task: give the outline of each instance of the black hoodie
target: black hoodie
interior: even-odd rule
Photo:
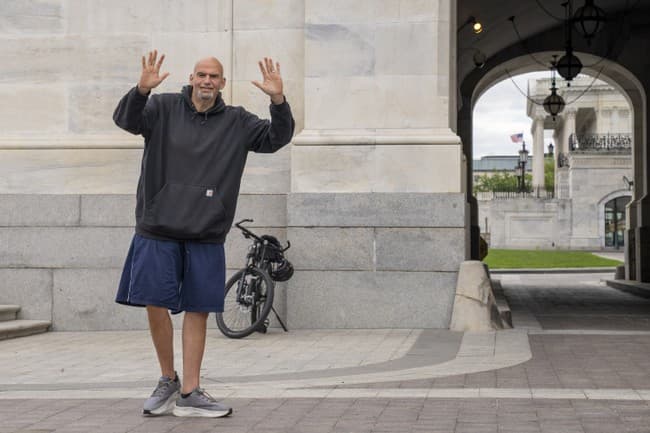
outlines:
[[[241,107],[227,106],[219,94],[214,106],[205,112],[197,112],[191,100],[191,86],[185,86],[180,93],[170,93],[142,96],[135,86],[121,99],[113,115],[114,122],[121,128],[134,134],[141,134],[146,139],[137,191],[136,218],[136,232],[146,237],[164,240],[188,240],[223,243],[234,219],[238,194],[248,151],[271,153],[277,151],[291,140],[295,125],[288,102],[270,106],[271,121],[261,119]]]

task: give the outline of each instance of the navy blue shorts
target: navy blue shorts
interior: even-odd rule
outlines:
[[[115,301],[121,304],[143,307],[149,305],[168,308],[172,313],[179,313],[183,311],[198,312],[222,312],[224,303],[224,291],[226,270],[224,248],[224,244],[190,242],[184,241],[165,241],[151,239],[135,234],[126,259]]]

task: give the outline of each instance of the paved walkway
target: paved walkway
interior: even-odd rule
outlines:
[[[172,416],[145,418],[140,415],[142,400],[150,393],[156,379],[155,360],[147,332],[51,333],[0,342],[0,433],[129,432],[392,432],[556,432],[650,432],[650,301],[608,288],[602,281],[612,276],[608,274],[526,275],[499,275],[512,308],[515,330],[463,334],[439,330],[325,330],[275,331],[241,340],[228,340],[213,330],[210,334],[201,380],[208,391],[234,407],[234,415],[223,420],[179,419]]]

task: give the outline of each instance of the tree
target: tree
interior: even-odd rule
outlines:
[[[491,175],[486,174],[480,175],[474,183],[473,191],[477,192],[513,192],[518,191],[518,176],[505,170]],[[530,191],[532,184],[532,175],[526,172],[526,190]]]
[[[554,174],[555,168],[555,163],[553,157],[548,157],[548,155],[545,159],[544,172],[544,183],[546,191],[554,191],[554,182],[555,178]]]

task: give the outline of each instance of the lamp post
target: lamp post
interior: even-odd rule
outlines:
[[[528,151],[525,146],[525,141],[522,141],[522,149],[519,150],[519,165],[517,173],[520,177],[520,181],[519,183],[520,187],[519,192],[525,192],[526,190],[525,178],[526,172],[526,165],[528,158]]]

